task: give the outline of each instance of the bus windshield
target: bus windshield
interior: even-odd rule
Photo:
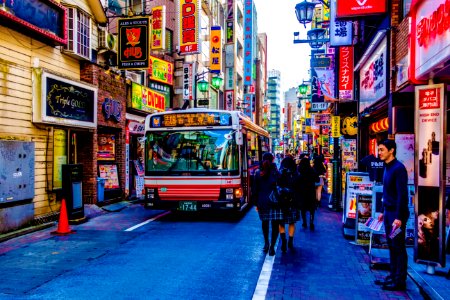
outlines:
[[[239,155],[238,148],[236,143],[234,131],[230,129],[218,129],[216,130],[164,131],[151,131],[146,133],[146,175],[170,176],[179,175],[191,175],[195,176],[210,175],[218,176],[225,175],[235,175],[239,174]]]

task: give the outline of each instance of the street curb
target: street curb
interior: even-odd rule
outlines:
[[[410,267],[408,267],[408,275],[417,286],[419,288],[420,292],[425,299],[432,300],[444,300],[444,298],[437,293],[420,275],[417,271]]]
[[[56,222],[48,222],[50,223],[46,223],[30,227],[28,227],[18,230],[4,234],[0,234],[0,243],[1,243],[7,240],[14,238],[31,233],[45,229],[56,225]]]

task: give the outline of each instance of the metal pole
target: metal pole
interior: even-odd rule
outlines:
[[[195,82],[194,87],[194,108],[197,108],[197,86],[198,78],[199,74],[196,74],[194,80],[194,84]]]

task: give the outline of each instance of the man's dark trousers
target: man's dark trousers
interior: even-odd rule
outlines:
[[[386,232],[386,237],[389,248],[390,260],[390,270],[392,278],[394,283],[399,284],[405,284],[407,277],[407,254],[405,244],[406,220],[402,220],[401,232],[392,239],[388,238],[392,230],[392,225],[395,219],[395,212],[386,209],[384,213],[384,224]]]

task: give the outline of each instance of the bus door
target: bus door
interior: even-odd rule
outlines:
[[[244,142],[241,148],[241,158],[242,164],[241,177],[241,181],[245,203],[249,201],[250,192],[249,190],[250,184],[249,163],[248,150],[247,135],[245,132],[243,135],[243,140]]]

